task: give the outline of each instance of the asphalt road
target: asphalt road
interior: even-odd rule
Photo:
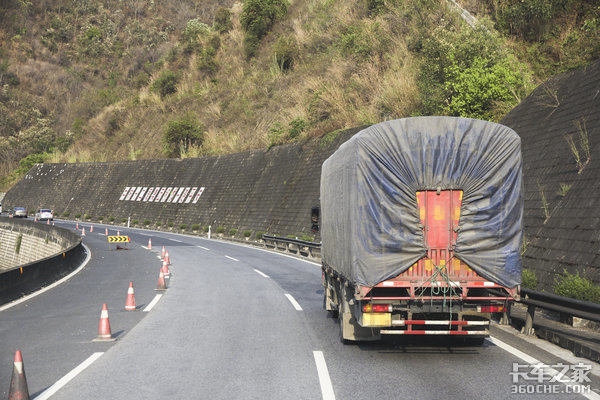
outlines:
[[[320,267],[316,264],[254,248],[221,241],[155,232],[122,229],[120,234],[129,234],[133,241],[126,250],[109,250],[102,225],[89,234],[89,224],[84,224],[87,232],[84,242],[91,251],[91,259],[84,269],[60,286],[0,312],[0,398],[7,398],[15,350],[22,350],[31,398],[45,398],[52,385],[81,365],[81,371],[52,395],[51,399],[334,399],[460,398],[465,399],[584,398],[580,395],[548,394],[548,390],[565,391],[566,385],[551,382],[547,375],[541,383],[529,380],[535,371],[518,353],[508,351],[500,345],[505,343],[548,365],[571,365],[575,363],[552,350],[546,351],[502,328],[493,327],[493,339],[480,347],[465,346],[445,339],[418,337],[385,338],[381,343],[344,345],[339,342],[337,320],[323,311]],[[157,257],[163,244],[168,249],[172,265],[168,289],[149,312],[142,311],[153,302],[161,263]],[[107,303],[114,342],[95,342],[102,303]],[[537,394],[513,394],[512,374],[515,363],[521,364],[519,372],[530,373],[518,383],[526,390],[531,386]],[[124,311],[129,281],[134,283],[137,311]],[[598,391],[600,382],[596,375],[587,374],[591,381],[582,383]],[[154,250],[144,249],[150,236]]]

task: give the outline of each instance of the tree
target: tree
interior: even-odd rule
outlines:
[[[165,154],[169,157],[179,157],[181,153],[188,150],[192,146],[201,146],[204,140],[205,127],[196,120],[193,115],[187,114],[179,118],[169,121],[165,129],[163,137],[164,148]]]

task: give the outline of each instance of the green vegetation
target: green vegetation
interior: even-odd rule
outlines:
[[[75,214],[75,218],[78,219],[81,217],[81,212],[80,214],[79,212]]]
[[[179,76],[173,71],[166,70],[162,71],[158,78],[152,83],[151,89],[162,97],[172,94],[177,92],[177,85],[179,81]]]
[[[245,238],[249,238],[252,234],[252,231],[250,230],[244,230],[243,235]]]
[[[104,220],[104,217],[102,216],[98,216],[97,219],[100,223],[101,222]]]
[[[62,213],[63,218],[64,217],[67,218],[70,216],[70,213],[66,211]]]
[[[244,50],[247,57],[253,57],[258,49],[261,39],[266,36],[274,24],[276,19],[281,18],[286,13],[288,4],[286,0],[245,0],[243,3],[243,10],[240,19],[240,23],[246,34],[244,40]]]
[[[218,226],[216,229],[216,233],[219,234],[223,234],[225,231],[225,227],[221,226]]]
[[[151,225],[152,221],[151,223],[151,220],[147,219],[144,219],[143,224],[143,225],[147,227],[147,226]]]
[[[229,230],[229,234],[230,236],[234,236],[237,235],[238,229],[233,228]]]
[[[191,230],[195,232],[199,230],[200,230],[200,225],[196,223],[191,225]]]
[[[262,240],[262,236],[266,234],[268,232],[262,231],[256,231],[255,234],[255,239],[258,240]]]
[[[575,274],[571,274],[564,270],[563,272],[563,276],[555,280],[554,290],[557,295],[591,302],[600,303],[600,287],[588,279],[580,276],[579,273]]]
[[[22,241],[23,235],[24,234],[20,233],[17,238],[16,240],[15,247],[15,253],[17,254],[21,253],[20,252]]]
[[[523,269],[522,274],[522,286],[529,289],[536,290],[537,288],[537,277],[534,271],[529,269]]]
[[[188,226],[187,224],[183,223],[184,224],[180,224],[179,227],[182,230],[186,230]]]
[[[115,217],[113,216],[111,216],[108,218],[109,222],[114,222],[115,221]]]
[[[169,121],[165,130],[163,138],[165,154],[170,157],[178,157],[183,153],[187,152],[191,147],[195,146],[199,147],[203,144],[205,128],[197,122],[191,114],[187,114],[179,118]]]

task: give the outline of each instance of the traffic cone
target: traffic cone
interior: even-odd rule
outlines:
[[[76,224],[76,228],[74,229],[79,230],[79,226],[77,222]]]
[[[108,228],[105,228],[105,235],[108,236]]]
[[[125,310],[131,311],[136,309],[135,299],[134,295],[134,291],[132,282],[130,282],[127,297],[125,308]]]
[[[50,225],[50,221],[49,218],[47,221],[47,225]]]
[[[93,231],[93,227],[94,229],[93,225],[93,223],[90,228],[90,233],[94,232]]]
[[[166,290],[167,288],[163,272],[162,273],[162,269],[159,274],[159,277],[157,287],[155,290],[160,291]]]
[[[166,250],[164,260],[167,264],[170,264],[170,260],[168,250]]]
[[[34,217],[34,222],[37,222],[37,217]]]
[[[120,231],[117,231],[117,236],[120,236]]]
[[[112,337],[109,319],[108,314],[107,305],[103,303],[101,314],[98,331],[98,336],[93,341],[110,341],[114,340]]]
[[[148,246],[147,246],[149,250],[152,250],[152,242],[150,237],[148,241]]]
[[[165,246],[162,246],[161,259],[165,260],[164,259],[165,255]]]
[[[83,226],[82,228],[82,232],[81,236],[86,236],[85,232],[85,228]]]
[[[163,265],[162,266],[161,271],[163,274],[165,278],[169,278],[170,274],[170,270],[169,270],[167,261],[163,261]]]
[[[21,351],[17,350],[15,354],[14,364],[12,378],[11,380],[8,398],[10,400],[29,400],[29,396],[27,383],[24,368]]]

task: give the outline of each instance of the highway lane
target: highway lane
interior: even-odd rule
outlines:
[[[314,352],[322,352],[335,398],[344,399],[417,397],[424,398],[548,398],[547,393],[534,396],[511,395],[511,373],[514,362],[525,362],[488,341],[483,347],[458,346],[451,342],[420,338],[389,338],[380,343],[346,346],[339,343],[337,321],[323,311],[320,267],[305,261],[221,241],[135,230],[125,230],[134,240],[128,251],[108,252],[96,226],[96,232],[85,239],[97,254],[83,272],[60,287],[18,306],[0,313],[1,355],[11,363],[15,348],[12,344],[21,340],[30,391],[39,393],[97,350],[106,352],[51,398],[56,399],[91,398],[235,398],[310,399],[323,397]],[[154,249],[166,245],[170,252],[173,276],[168,290],[150,313],[117,311],[109,313],[113,330],[121,330],[118,340],[110,344],[89,342],[96,332],[101,302],[112,302],[123,308],[128,280],[135,280],[136,299],[147,304],[153,298],[159,264],[155,254],[141,248],[151,236]],[[502,339],[549,364],[557,364],[560,359],[500,330],[495,330]],[[0,382],[6,389],[9,378],[11,368],[4,368]],[[51,312],[51,318],[44,315],[66,302],[70,305]],[[122,268],[114,266],[114,257],[121,259]],[[297,310],[288,295],[303,309]],[[583,398],[561,395],[555,398]],[[82,293],[92,298],[82,300]]]

